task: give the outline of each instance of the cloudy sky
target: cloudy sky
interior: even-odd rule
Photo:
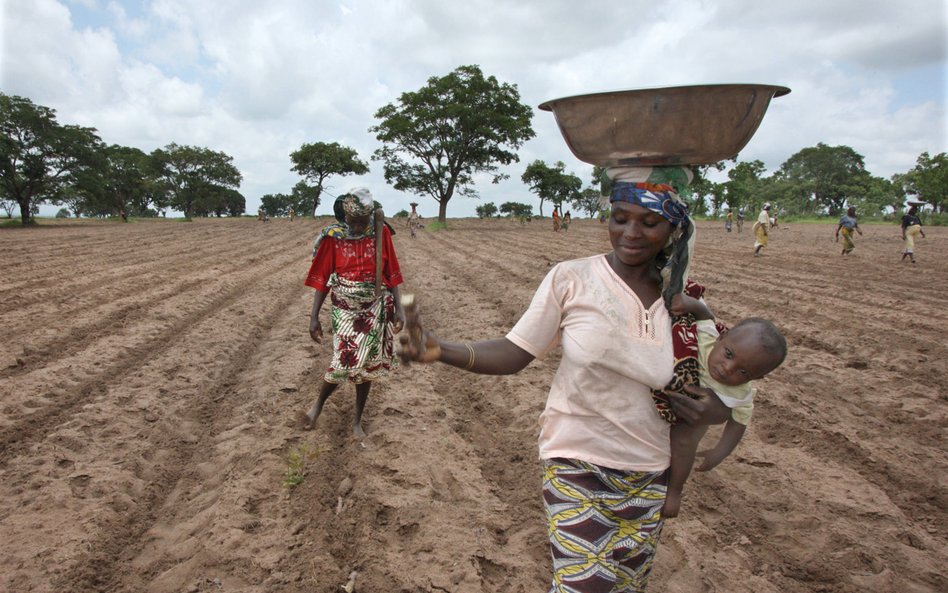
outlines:
[[[948,5],[944,0],[803,0],[772,2],[753,0],[572,1],[430,0],[201,0],[0,0],[0,90],[56,109],[60,122],[96,127],[104,141],[151,150],[172,143],[204,146],[231,155],[244,176],[241,189],[252,213],[265,193],[288,192],[300,178],[290,170],[289,154],[308,141],[337,142],[355,148],[365,162],[380,145],[369,130],[380,107],[463,64],[479,64],[485,73],[518,87],[523,102],[532,106],[553,98],[590,92],[645,87],[737,82],[769,83],[791,87],[792,94],[775,100],[755,137],[740,155],[741,160],[761,159],[771,172],[797,150],[820,143],[849,145],[864,156],[869,172],[884,177],[911,169],[920,152],[948,152],[946,109]],[[519,178],[532,160],[559,161],[587,182],[592,168],[570,154],[550,113],[534,110],[535,137],[522,148],[519,163],[507,168],[510,180],[494,186],[485,178],[477,184],[481,200],[455,197],[449,205],[448,216],[471,216],[479,203],[514,200],[536,204]],[[338,193],[353,185],[368,185],[390,213],[405,207],[412,198],[385,185],[381,163],[371,162],[369,175],[331,179],[329,192]],[[437,203],[424,197],[419,211],[428,217],[437,213]]]

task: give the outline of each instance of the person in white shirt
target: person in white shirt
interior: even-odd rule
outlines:
[[[691,179],[684,167],[647,168],[621,170],[622,176],[611,188],[609,230],[612,252],[556,264],[543,280],[526,312],[505,337],[473,343],[448,343],[423,330],[417,309],[406,309],[408,334],[402,338],[402,361],[441,362],[480,374],[512,374],[560,346],[562,354],[540,422],[539,455],[544,467],[543,493],[554,572],[550,592],[644,592],[663,523],[662,509],[670,460],[670,424],[661,419],[654,407],[650,390],[665,387],[673,377],[674,362],[669,307],[674,294],[681,292],[694,228],[678,195]],[[731,412],[710,389],[692,386],[684,388],[690,395],[670,394],[671,403],[679,419],[694,425],[725,422]]]

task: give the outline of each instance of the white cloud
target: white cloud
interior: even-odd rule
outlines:
[[[98,127],[104,140],[150,150],[173,142],[201,145],[233,155],[245,178],[242,189],[253,209],[262,193],[287,192],[300,178],[290,171],[289,153],[305,142],[336,141],[354,147],[366,161],[379,145],[368,129],[378,108],[463,64],[476,64],[502,81],[518,85],[523,101],[532,106],[560,96],[622,88],[721,82],[763,82],[791,86],[793,94],[776,100],[741,159],[761,158],[772,171],[794,152],[818,142],[849,145],[865,156],[869,170],[883,177],[912,168],[918,153],[948,151],[945,135],[946,5],[928,0],[899,1],[811,0],[778,3],[747,0],[593,1],[580,8],[571,0],[514,3],[490,0],[447,3],[436,0],[355,1],[283,0],[274,2],[159,0],[149,3],[38,0],[4,4],[0,84],[4,92],[20,94],[58,110],[60,120]],[[530,200],[519,177],[531,160],[562,161],[587,182],[591,168],[571,156],[549,113],[537,111],[533,124],[538,136],[521,149],[521,163],[507,168],[511,179],[498,185],[478,184],[484,201]],[[380,164],[371,162],[372,172],[360,181],[371,185],[387,209],[408,201],[407,197],[385,187]],[[448,207],[451,215],[471,215],[479,202],[457,198]],[[355,182],[347,178],[331,181],[341,189]],[[916,85],[921,74],[936,78]]]

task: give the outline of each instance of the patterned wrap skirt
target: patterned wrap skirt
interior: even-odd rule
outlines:
[[[550,593],[639,593],[645,591],[663,524],[661,510],[666,494],[666,472],[640,472],[615,470],[576,460],[559,458],[544,461],[544,475],[543,493],[554,572]]]
[[[921,234],[921,225],[911,225],[905,229],[905,240],[903,253],[909,254],[913,254],[916,240]]]
[[[769,236],[767,231],[765,227],[761,223],[757,222],[754,227],[755,237],[755,248],[765,246],[767,246],[769,241]]]
[[[843,251],[848,254],[854,250],[855,246],[853,239],[854,230],[844,227],[840,229],[840,233],[843,238]]]
[[[375,296],[374,282],[357,282],[344,279],[334,274],[330,279],[331,297],[331,319],[333,338],[333,357],[329,368],[324,376],[326,382],[338,384],[348,381],[356,384],[375,380],[388,374],[395,363],[393,322],[394,318],[394,299],[392,293],[386,290],[379,298]]]

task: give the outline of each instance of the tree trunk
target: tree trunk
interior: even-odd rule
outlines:
[[[316,217],[316,211],[320,202],[321,188],[317,187],[314,197],[313,201],[312,214],[313,217]]]
[[[543,218],[543,210],[544,198],[541,197],[540,199],[539,212],[539,217]]]
[[[27,197],[22,199],[18,199],[17,201],[20,207],[21,217],[21,221],[22,225],[28,225],[33,222],[32,217],[30,205],[30,201]]]
[[[438,219],[441,224],[446,224],[446,216],[447,200],[442,200],[439,204],[439,217]]]

